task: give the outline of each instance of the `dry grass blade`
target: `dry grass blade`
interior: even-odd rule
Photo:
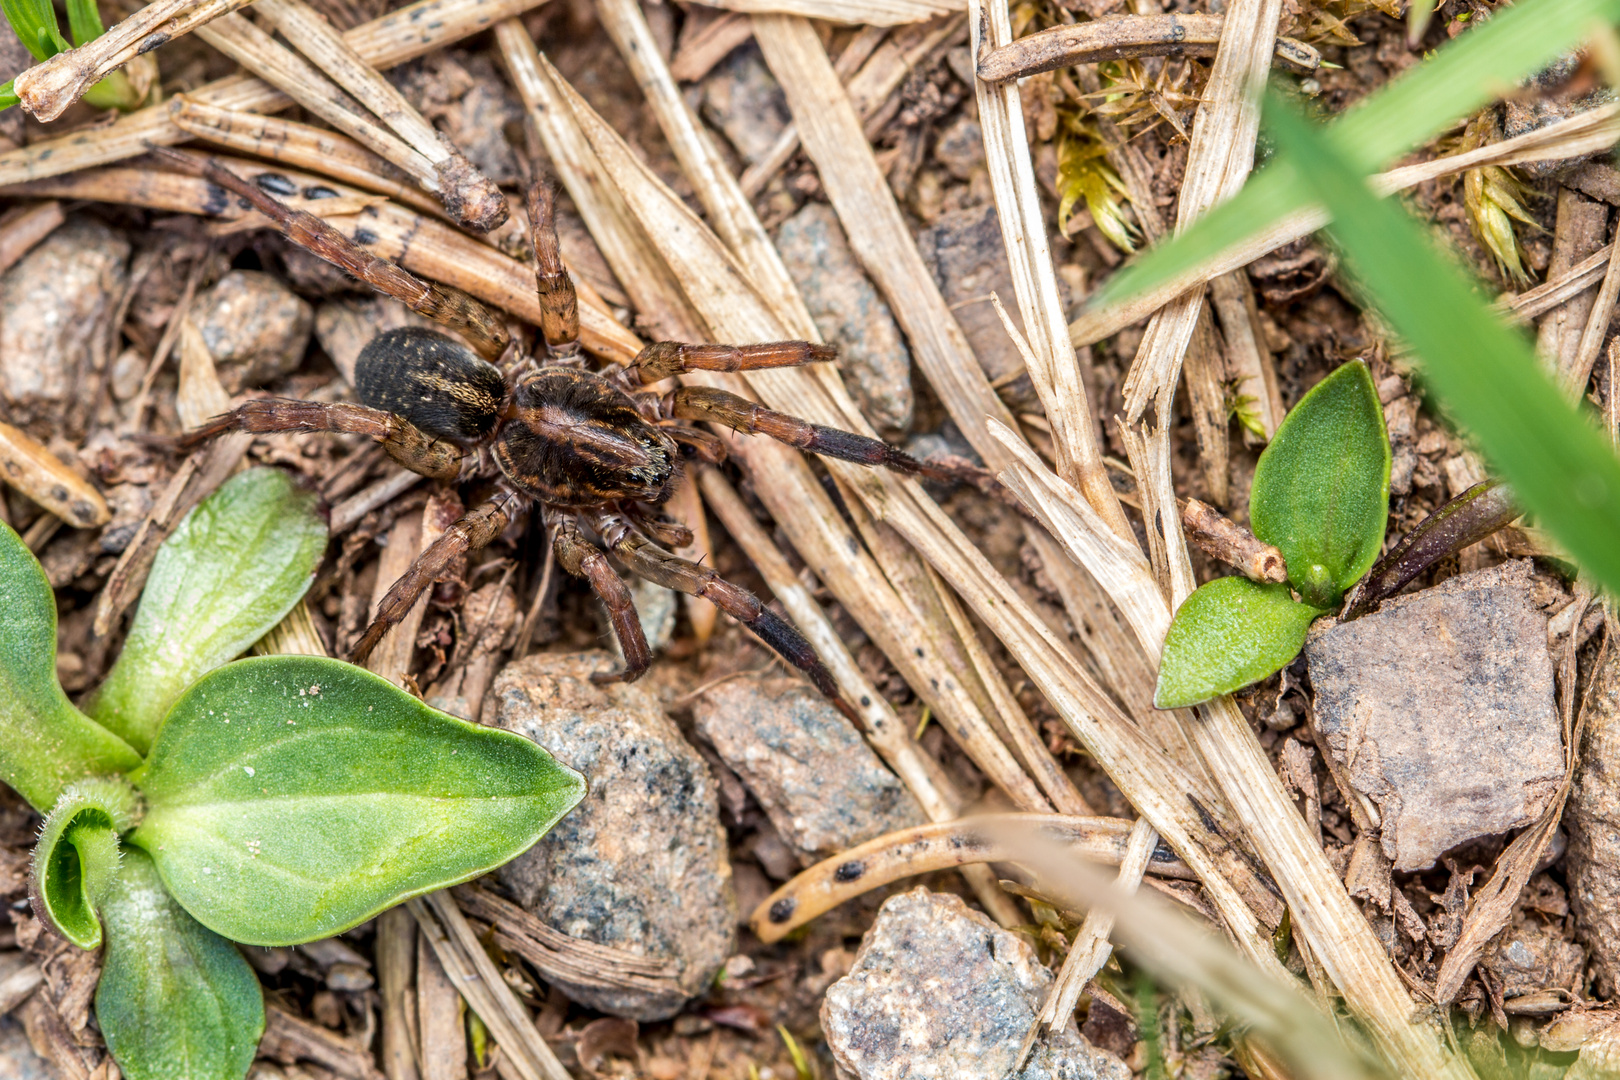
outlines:
[[[437,181],[437,190],[451,216],[476,231],[487,232],[505,221],[509,212],[504,196],[490,180],[482,175],[450,141],[443,136],[321,16],[300,0],[259,0],[255,9],[269,18],[286,38],[430,164]]]
[[[752,14],[785,14],[844,24],[872,26],[893,26],[921,22],[947,12],[963,10],[959,0],[722,0],[717,6],[730,10]]]
[[[499,20],[522,13],[546,0],[421,0],[344,33],[344,38],[368,64],[381,70],[425,54],[486,29]],[[23,148],[0,153],[0,185],[7,185],[106,164],[145,153],[151,145],[176,145],[189,136],[171,121],[165,103],[122,116],[110,125],[34,142]],[[194,100],[225,109],[253,112],[273,112],[290,107],[292,100],[261,80],[234,75],[199,87],[187,93]]]
[[[1133,535],[1108,478],[1096,439],[1089,405],[1072,344],[1068,344],[1065,319],[1045,228],[1045,220],[1024,129],[1022,105],[1016,85],[995,87],[979,82],[976,91],[992,185],[1028,346],[1032,377],[1042,399],[1058,453],[1058,473],[1079,489],[1116,532],[1125,537]],[[1010,11],[1004,2],[982,7],[975,1],[970,8],[975,54],[1011,41]]]
[[[100,492],[71,469],[34,438],[9,424],[0,421],[0,479],[7,485],[36,502],[58,518],[78,528],[88,528],[106,524],[112,513]]]
[[[1560,160],[1607,150],[1620,136],[1620,105],[1607,105],[1508,140],[1415,165],[1399,167],[1369,178],[1374,190],[1386,195],[1416,186],[1424,181],[1484,166]],[[1304,238],[1324,226],[1329,220],[1324,211],[1314,208],[1288,215],[1246,241],[1136,298],[1103,310],[1085,313],[1070,324],[1070,339],[1077,346],[1096,343],[1146,318],[1188,290],[1200,287],[1216,277],[1236,271],[1280,247]],[[1534,313],[1544,311],[1558,301],[1554,300]],[[1599,267],[1607,260],[1606,248],[1602,260],[1593,265]],[[1596,280],[1595,276],[1579,287],[1583,289]]]
[[[527,1012],[502,977],[447,889],[406,901],[420,931],[464,998],[493,1035],[520,1080],[572,1080],[569,1074],[535,1028]]]
[[[1268,911],[1275,910],[1273,896],[1184,794],[1200,787],[1149,744],[975,548],[913,482],[837,462],[827,462],[840,479],[905,536],[1012,649],[1083,742],[1126,793],[1200,875],[1237,939],[1251,948],[1258,962],[1276,964],[1249,901]],[[679,200],[665,193],[642,210],[644,218],[661,222],[656,241],[695,298],[713,298],[716,309],[708,314],[740,332],[725,334],[732,340],[763,340],[782,336],[782,327],[745,280],[737,280],[732,259]],[[803,371],[776,370],[749,378],[771,405],[823,423],[865,426],[858,415],[830,409],[821,385]],[[840,573],[850,561],[849,548],[822,552],[801,547],[801,553],[851,609],[871,601],[857,590],[865,583]],[[814,484],[803,489],[808,502],[791,501],[796,492],[776,489],[756,476],[756,489],[768,500],[780,496],[779,521],[791,531],[824,515],[806,512],[826,502]],[[867,628],[877,641],[893,639],[890,626]],[[748,456],[775,448],[758,440],[749,447]],[[630,174],[641,167],[630,154],[621,151]],[[661,186],[649,179],[640,192],[644,195],[660,192]],[[916,667],[907,660],[901,670],[911,678]]]
[[[802,871],[760,903],[749,917],[749,926],[764,943],[775,942],[828,911],[860,895],[902,879],[956,867],[1010,860],[1013,850],[1004,843],[1007,826],[1033,827],[1088,860],[1115,866],[1132,854],[1133,824],[1118,818],[1029,814],[999,814],[918,826],[883,835],[823,860]],[[1193,874],[1186,865],[1149,845],[1140,861],[1162,876],[1189,880]]]
[[[1608,331],[1616,303],[1620,298],[1620,262],[1611,258],[1608,262],[1603,278],[1571,363],[1560,372],[1561,379],[1568,392],[1578,397],[1586,387]]]
[[[1179,14],[1137,15],[1057,26],[1018,39],[999,42],[979,57],[976,74],[985,82],[1000,83],[1055,69],[1132,57],[1159,56],[1213,56],[1220,39],[1225,16],[1218,14]],[[1276,38],[1276,57],[1309,72],[1320,67],[1320,54],[1312,47],[1289,37]]]
[[[46,200],[35,204],[14,206],[0,217],[0,273],[1,275],[58,227],[65,219],[63,208],[57,200]]]
[[[82,171],[0,189],[0,195],[50,194],[64,199],[81,199],[214,217],[219,232],[272,227],[270,220],[232,200],[222,198],[222,190],[201,179],[149,168],[109,167]],[[299,183],[300,193],[283,199],[290,209],[338,214],[356,214],[383,201],[380,196],[326,187],[324,178],[310,174],[280,173],[286,179]],[[264,174],[262,166],[256,171],[245,167],[257,164],[232,160],[229,167],[255,176]],[[329,198],[305,198],[301,190],[306,188]]]
[[[55,119],[102,78],[136,58],[252,0],[155,0],[91,41],[52,57],[17,75],[14,87],[24,109],[44,123]]]

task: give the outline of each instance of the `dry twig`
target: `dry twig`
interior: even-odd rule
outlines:
[[[1055,69],[1132,57],[1159,56],[1214,56],[1225,18],[1220,14],[1176,14],[1134,15],[1056,26],[988,50],[978,61],[977,74],[986,83],[1000,83]],[[1309,72],[1320,67],[1320,54],[1308,44],[1289,38],[1276,38],[1276,57]]]

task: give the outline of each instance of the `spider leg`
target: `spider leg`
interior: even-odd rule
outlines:
[[[562,260],[555,224],[555,191],[547,181],[536,179],[528,188],[527,203],[530,220],[531,243],[535,254],[537,287],[541,308],[541,331],[550,356],[561,362],[580,357],[579,322],[576,289]]]
[[[923,464],[902,451],[879,440],[811,422],[763,407],[735,394],[709,387],[685,386],[675,390],[665,400],[667,414],[677,419],[709,421],[749,434],[763,434],[789,445],[826,456],[872,466],[883,466],[908,475],[924,474],[928,471]]]
[[[434,479],[454,480],[459,473],[463,451],[452,443],[435,439],[397,415],[363,406],[345,403],[326,403],[274,398],[250,400],[179,437],[177,445],[185,451],[227,432],[266,433],[308,432],[337,432],[369,435],[378,441],[391,458],[409,470]]]
[[[718,437],[707,431],[677,423],[667,423],[660,425],[665,432],[678,443],[690,448],[697,459],[708,464],[721,464],[727,459],[728,453],[726,445]]]
[[[783,341],[751,345],[688,344],[676,342],[657,342],[644,347],[632,362],[639,374],[642,383],[652,383],[677,374],[693,371],[711,371],[730,372],[800,366],[808,363],[830,361],[836,357],[836,348],[802,341]]]
[[[351,653],[350,662],[362,665],[389,629],[398,624],[415,603],[458,558],[485,546],[498,536],[519,510],[524,500],[513,492],[501,492],[463,516],[443,532],[411,565],[391,587],[380,603],[377,615]]]
[[[637,531],[626,515],[615,511],[600,511],[588,520],[607,545],[634,573],[667,588],[706,599],[740,622],[765,643],[806,674],[823,694],[847,711],[847,705],[839,698],[835,682],[815,651],[794,626],[771,612],[751,592],[721,578],[715,571],[682,558],[662,548]]]
[[[481,356],[494,363],[509,345],[511,337],[499,315],[471,296],[455,289],[426,282],[390,261],[368,253],[331,225],[307,211],[294,210],[224,167],[215,159],[153,145],[150,151],[200,177],[247,200],[253,207],[277,224],[289,240],[423,315],[458,331]]]
[[[593,673],[592,680],[597,683],[630,682],[639,678],[651,664],[651,653],[629,588],[609,564],[606,555],[585,538],[573,520],[558,522],[553,539],[553,548],[559,563],[569,573],[586,579],[606,610],[626,661],[625,669],[617,673],[605,671]]]

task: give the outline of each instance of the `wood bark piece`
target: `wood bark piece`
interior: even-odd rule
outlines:
[[[979,616],[1018,654],[1033,678],[1114,779],[1199,873],[1238,939],[1250,943],[1259,962],[1276,965],[1268,940],[1242,896],[1251,894],[1262,906],[1269,896],[1236,852],[1231,851],[1184,794],[1193,783],[1148,742],[975,548],[914,483],[880,472],[828,461],[828,467],[934,565]],[[641,216],[667,223],[653,239],[694,296],[715,301],[707,317],[726,322],[731,340],[765,340],[783,337],[785,327],[745,282],[724,249],[677,198],[664,195]],[[846,394],[828,394],[809,371],[783,369],[749,381],[773,407],[824,423],[860,430],[865,426]],[[779,520],[791,530],[809,516],[806,502],[788,502],[779,511]],[[806,556],[825,579],[850,560],[849,548],[829,551],[834,568],[824,569],[817,555]],[[806,43],[827,63],[812,29],[803,26]],[[834,586],[843,603],[858,603],[860,598]],[[651,181],[636,192],[649,197],[662,186]],[[756,479],[756,487],[769,501],[776,493]],[[826,498],[812,484],[807,499]],[[1253,891],[1240,895],[1233,880]]]
[[[487,29],[498,20],[522,13],[546,0],[420,0],[346,32],[343,38],[371,65],[381,71]],[[0,153],[0,185],[54,176],[143,154],[153,145],[171,146],[186,140],[190,136],[171,121],[164,102],[121,116],[110,125],[31,143],[27,147]],[[208,83],[189,92],[191,99],[225,109],[250,112],[275,112],[291,107],[293,100],[260,79],[238,75]]]
[[[283,35],[430,164],[437,179],[437,189],[450,216],[476,231],[487,232],[506,221],[509,206],[498,188],[485,177],[386,80],[324,18],[300,0],[259,0],[255,9],[269,17]]]
[[[403,905],[384,912],[377,919],[376,957],[378,989],[381,1000],[381,1057],[387,1080],[419,1080],[416,1049],[418,1043],[416,1015],[416,996],[412,991],[415,980],[417,943],[415,922]]]
[[[988,50],[977,62],[978,78],[989,83],[999,83],[1065,67],[1133,57],[1158,56],[1214,56],[1221,37],[1224,14],[1127,15],[1053,27]],[[1275,56],[1307,72],[1319,69],[1321,57],[1313,47],[1288,37],[1276,38]]]
[[[372,1062],[370,1053],[343,1037],[320,1026],[289,1013],[272,1000],[267,1000],[265,1010],[266,1026],[259,1048],[259,1054],[289,1066],[300,1061],[313,1063],[347,1080],[387,1080]]]
[[[65,215],[60,202],[56,200],[46,200],[37,203],[13,206],[0,217],[0,275],[7,270],[65,221]]]
[[[421,1080],[468,1080],[467,1064],[468,1052],[462,1000],[455,985],[426,939],[419,936],[416,940],[416,1010],[418,1018],[418,1057],[421,1067]]]
[[[44,123],[55,119],[101,79],[133,60],[253,0],[155,0],[91,41],[47,59],[16,76],[13,86],[23,108]]]
[[[1235,568],[1254,581],[1277,583],[1288,581],[1285,561],[1280,550],[1259,540],[1248,530],[1197,499],[1188,499],[1182,508],[1181,519],[1188,539],[1212,557]]]
[[[1566,187],[1558,189],[1556,218],[1551,256],[1546,273],[1546,281],[1566,277],[1570,269],[1603,247],[1607,238],[1608,205]],[[1543,362],[1556,375],[1572,374],[1580,351],[1580,339],[1594,309],[1596,289],[1587,289],[1568,298],[1540,319],[1537,335],[1537,351]]]

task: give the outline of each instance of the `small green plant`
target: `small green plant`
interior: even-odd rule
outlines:
[[[241,1080],[251,1064],[265,1019],[258,979],[232,943],[290,945],[339,933],[410,897],[470,879],[525,851],[584,796],[583,780],[526,738],[450,718],[365,670],[319,656],[271,656],[232,660],[284,617],[306,591],[327,537],[311,497],[274,469],[254,469],[233,479],[191,513],[158,553],[124,652],[83,713],[68,700],[55,676],[56,601],[39,565],[14,531],[0,525],[0,776],[47,817],[34,856],[31,890],[35,911],[45,924],[81,948],[107,947],[96,1003],[98,1024],[123,1075],[133,1080]]]
[[[1299,653],[1312,620],[1339,605],[1342,595],[1371,569],[1383,545],[1388,511],[1391,453],[1377,392],[1363,362],[1345,363],[1312,389],[1286,417],[1257,463],[1251,495],[1250,522],[1256,537],[1279,548],[1288,567],[1289,584],[1260,584],[1241,577],[1222,578],[1200,587],[1179,607],[1166,638],[1154,703],[1162,709],[1190,706],[1257,681],[1281,669]]]
[[[72,40],[71,46],[63,35],[51,0],[0,0],[0,9],[18,39],[37,61],[44,61],[71,48],[83,45],[101,36],[105,31],[95,0],[65,0]],[[96,107],[126,110],[137,107],[146,97],[145,89],[121,69],[108,75],[84,94],[83,100]],[[0,86],[0,110],[16,105],[20,100],[14,91],[12,80]]]

